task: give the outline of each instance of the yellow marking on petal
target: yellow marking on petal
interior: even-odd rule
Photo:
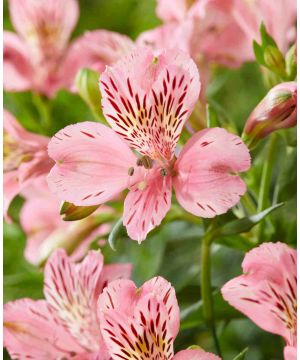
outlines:
[[[14,322],[4,322],[4,327],[5,327],[19,333],[28,333],[27,329],[22,324]]]

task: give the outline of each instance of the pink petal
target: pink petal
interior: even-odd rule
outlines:
[[[196,65],[187,55],[178,50],[165,50],[157,54],[146,48],[138,48],[137,50],[125,57],[113,66],[107,69],[101,77],[100,85],[103,109],[105,115],[112,128],[126,140],[130,146],[136,149],[141,153],[156,158],[164,157],[168,160],[171,158],[183,125],[192,111],[199,94],[200,88],[199,76]]]
[[[203,351],[204,350],[184,350],[179,352],[173,357],[173,359],[171,360],[221,360],[221,358],[211,353]]]
[[[125,279],[113,281],[106,286],[100,296],[98,300],[98,315],[101,320],[102,313],[108,310],[113,309],[117,310],[130,316],[132,312],[133,308],[132,307],[135,302],[137,296],[136,291],[137,289],[133,281]]]
[[[213,128],[200,131],[191,138],[186,144],[180,154],[175,164],[175,170],[177,174],[174,179],[174,186],[178,202],[188,211],[197,216],[206,217],[210,218],[226,212],[239,202],[240,197],[245,193],[246,187],[244,183],[235,173],[246,171],[250,166],[250,156],[247,148],[239,137],[229,133],[225,130],[220,128]]]
[[[130,264],[109,264],[111,265],[106,265],[104,266],[101,274],[101,278],[99,287],[101,288],[101,293],[105,287],[112,281],[122,279],[130,279],[132,271],[132,265]]]
[[[31,264],[39,264],[41,256],[41,252],[43,244],[49,235],[59,228],[64,232],[68,224],[61,220],[59,213],[59,204],[57,200],[46,188],[44,195],[28,198],[20,211],[20,221],[23,229],[27,236],[25,252],[25,257]],[[35,185],[33,189],[37,189]]]
[[[3,191],[4,201],[3,210],[6,222],[10,222],[11,221],[8,215],[8,210],[12,200],[13,200],[16,195],[20,192],[21,188],[21,187],[18,181],[18,172],[16,171],[11,171],[9,172],[4,174],[3,177]]]
[[[99,329],[96,307],[98,297],[100,292],[99,283],[103,266],[103,256],[98,252],[94,251],[90,251],[82,263],[76,265],[70,262],[64,250],[61,249],[56,251],[50,258],[47,263],[45,269],[44,293],[47,300],[56,316],[58,321],[71,333],[82,346],[91,351],[98,351],[101,337]]]
[[[7,91],[26,91],[32,87],[32,70],[26,46],[18,36],[13,33],[8,31],[4,31],[3,36],[3,63],[4,89]]]
[[[64,78],[67,86],[72,88],[75,76],[79,69],[86,67],[90,68],[101,73],[104,71],[106,66],[112,64],[118,60],[124,55],[134,49],[134,42],[128,37],[118,33],[105,30],[96,30],[87,32],[81,37],[77,38],[71,45],[69,49],[65,60],[62,66],[62,70],[61,74]]]
[[[152,50],[171,49],[177,48],[191,55],[191,38],[193,34],[194,27],[192,22],[188,21],[184,21],[179,24],[175,23],[169,23],[144,32],[140,34],[136,40],[137,45],[142,47],[149,46]],[[202,73],[201,76],[202,79]]]
[[[163,177],[159,172],[159,169],[154,169],[149,171],[147,177],[138,184],[132,188],[126,197],[124,204],[123,222],[128,234],[130,238],[139,242],[145,240],[148,233],[154,228],[159,225],[169,210],[171,205],[172,185],[172,180],[170,176]]]
[[[134,183],[138,177],[137,171],[131,178],[128,174],[128,169],[136,164],[136,158],[127,145],[110,129],[102,124],[90,122],[85,122],[68,126],[57,133],[50,142],[48,150],[49,156],[55,160],[56,164],[52,169],[48,177],[49,188],[62,200],[66,200],[75,204],[84,206],[100,204],[113,198],[120,192]]]
[[[296,347],[286,346],[284,349],[284,360],[297,360],[297,349]]]
[[[49,139],[48,137],[32,133],[23,128],[18,122],[14,116],[14,115],[5,109],[3,111],[3,118],[4,120],[3,125],[4,129],[15,141],[19,141],[29,147],[33,150],[33,149],[37,150],[46,149]]]
[[[222,289],[223,297],[234,307],[243,313],[264,330],[280,335],[284,337],[288,345],[295,346],[296,342],[296,251],[290,248],[286,244],[280,243],[265,243],[247,253],[243,262],[243,270],[245,274],[233,279],[226,283]]]
[[[173,342],[179,327],[179,320],[175,330],[175,321],[174,314],[179,319],[179,311],[174,291],[168,282],[163,279],[157,278],[145,283],[138,291],[132,282],[124,280],[112,282],[105,289],[99,299],[99,307],[100,321],[102,334],[108,347],[110,355],[114,357],[122,357],[123,359],[142,358],[148,358],[151,353],[151,358],[171,358],[173,355]],[[156,341],[165,342],[165,346],[158,345]]]
[[[57,0],[50,1],[46,0],[12,0],[9,2],[10,8],[10,13],[12,22],[16,30],[25,40],[30,47],[33,55],[44,58],[50,58],[59,57],[62,51],[65,47],[68,41],[72,31],[76,24],[79,14],[79,8],[76,0],[67,0],[63,1]],[[44,27],[47,23],[47,28]]]
[[[36,301],[29,299],[21,299],[4,305],[4,345],[13,359],[17,359],[24,360],[28,358],[38,360],[56,360],[59,358],[68,358],[74,355],[83,353],[84,349],[79,346],[63,327],[57,324],[54,320],[46,302],[42,300]]]
[[[186,16],[187,8],[187,1],[185,0],[174,0],[171,7],[169,0],[157,0],[157,4],[156,11],[158,17],[166,22],[176,21],[180,21],[181,20]]]
[[[171,333],[174,338],[177,336],[179,330],[180,322],[180,316],[179,318],[180,311],[176,297],[175,289],[172,286],[168,281],[161,277],[156,277],[144,283],[141,289],[142,294],[150,293],[156,296],[156,298],[163,302],[166,307],[168,315],[168,319]]]

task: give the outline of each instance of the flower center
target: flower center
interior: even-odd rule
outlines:
[[[33,157],[30,151],[24,146],[19,142],[15,140],[12,136],[5,131],[4,132],[3,140],[4,146],[3,152],[4,160],[4,172],[15,170],[20,166],[22,162],[26,162],[31,161]]]

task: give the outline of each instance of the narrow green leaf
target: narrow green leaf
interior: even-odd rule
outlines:
[[[110,246],[113,251],[116,251],[116,247],[115,245],[117,240],[120,235],[123,228],[123,220],[121,217],[115,224],[112,229],[110,233],[108,238],[108,242]]]
[[[243,252],[247,252],[256,246],[256,245],[247,238],[238,234],[234,235],[217,237],[214,241],[214,242],[222,245],[227,247],[239,250]]]
[[[261,46],[255,41],[253,41],[253,49],[257,62],[261,65],[265,65],[264,58],[264,52]]]
[[[234,358],[233,360],[244,360],[245,358],[245,356],[248,350],[248,347],[246,348],[239,354],[235,357]]]
[[[262,47],[264,48],[269,45],[275,46],[277,49],[278,47],[277,45],[273,38],[269,35],[263,22],[262,24],[261,22],[260,31],[262,42]]]
[[[224,225],[219,229],[217,229],[217,234],[220,235],[225,236],[238,234],[250,231],[252,227],[259,223],[259,222],[272,212],[283,205],[285,203],[281,203],[274,205],[257,214],[247,217],[236,220],[235,220]]]
[[[203,304],[202,299],[181,311],[180,317],[181,321],[181,330],[196,327],[204,324],[203,311]],[[213,293],[214,311],[214,315],[216,320],[229,320],[235,318],[240,318],[244,316],[228,304],[223,298],[219,290],[218,290]]]

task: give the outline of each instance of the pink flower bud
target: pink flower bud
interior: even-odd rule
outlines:
[[[296,82],[287,82],[274,86],[261,101],[252,112],[249,117],[244,128],[243,139],[247,143],[248,147],[253,148],[259,140],[265,137],[275,130],[292,127],[296,125],[297,117],[297,86]]]

